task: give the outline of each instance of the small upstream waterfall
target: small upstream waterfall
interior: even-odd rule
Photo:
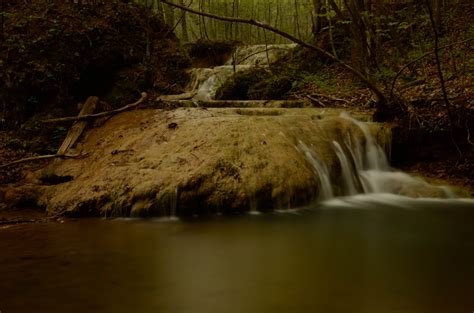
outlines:
[[[292,49],[296,47],[296,44],[283,44],[279,45],[253,45],[237,47],[235,52],[231,58],[224,65],[211,68],[195,68],[190,70],[191,79],[186,89],[189,91],[195,91],[196,93],[192,100],[199,101],[209,101],[214,99],[217,90],[221,86],[234,74],[241,71],[247,70],[255,66],[267,66]]]
[[[192,100],[199,101],[209,101],[214,99],[218,88],[224,84],[231,76],[237,72],[246,70],[252,67],[249,65],[239,65],[235,66],[229,65],[225,65],[221,66],[217,66],[213,68],[195,68],[190,71],[191,80],[186,89],[191,91],[195,91],[196,93]]]
[[[423,197],[452,198],[454,195],[450,188],[445,186],[433,186],[421,179],[402,172],[393,170],[390,166],[384,149],[375,139],[367,123],[359,122],[346,113],[342,113],[341,117],[347,120],[361,132],[363,136],[357,136],[355,132],[347,132],[345,140],[331,142],[334,154],[338,162],[337,168],[332,168],[321,159],[317,152],[303,142],[299,142],[298,147],[314,170],[316,176],[320,183],[319,201],[325,201],[336,197],[366,194],[388,194],[406,196],[414,198]]]

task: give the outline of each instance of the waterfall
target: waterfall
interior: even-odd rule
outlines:
[[[191,79],[186,88],[189,91],[195,91],[196,93],[192,100],[201,101],[208,101],[213,100],[218,89],[221,86],[236,72],[243,71],[252,67],[249,65],[240,65],[236,66],[226,65],[221,66],[217,66],[213,68],[194,68],[190,70]]]
[[[319,200],[325,200],[330,199],[334,197],[333,191],[331,185],[330,172],[327,166],[324,162],[320,161],[314,151],[301,141],[300,140],[298,147],[304,154],[306,158],[312,167],[315,174],[320,182]]]
[[[348,195],[354,195],[358,193],[356,186],[356,176],[354,175],[355,171],[351,167],[350,162],[339,143],[333,140],[334,149],[340,163],[341,167],[341,175],[343,186],[344,193]]]
[[[282,44],[278,45],[255,45],[241,46],[237,47],[232,57],[224,65],[211,68],[192,68],[189,73],[191,78],[186,88],[189,91],[193,91],[196,93],[192,100],[199,101],[210,101],[214,99],[217,90],[221,86],[234,74],[241,71],[247,70],[255,66],[267,66],[272,63],[298,45],[295,44]]]
[[[170,205],[170,217],[175,218],[173,217],[177,217],[177,211],[178,197],[179,195],[178,190],[178,186],[177,186],[174,191],[175,192],[171,194]]]
[[[346,113],[342,113],[340,117],[350,123],[353,128],[361,132],[363,136],[358,136],[356,131],[349,131],[344,139],[331,141],[331,145],[339,165],[336,169],[323,163],[317,153],[300,140],[298,147],[314,171],[316,178],[320,181],[319,200],[324,201],[339,196],[353,196],[359,194],[389,194],[407,196],[415,198],[422,197],[452,198],[454,195],[448,186],[434,186],[421,179],[402,172],[396,171],[390,167],[385,151],[372,134],[368,124],[355,119]]]

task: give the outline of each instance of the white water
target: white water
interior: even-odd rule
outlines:
[[[454,194],[448,186],[434,186],[421,179],[402,172],[393,170],[390,166],[383,148],[375,140],[367,124],[354,119],[344,112],[341,117],[348,120],[362,132],[363,136],[358,138],[354,133],[348,133],[346,139],[340,142],[332,141],[332,147],[339,163],[339,169],[331,169],[321,160],[316,151],[314,151],[304,143],[300,142],[298,147],[314,170],[316,176],[320,182],[319,200],[336,206],[344,204],[350,206],[354,206],[362,201],[367,202],[367,206],[397,202],[396,206],[408,207],[413,200],[411,198],[453,198]],[[331,200],[335,197],[345,197],[346,200]],[[397,201],[408,196],[409,200]]]
[[[339,160],[341,167],[341,174],[343,182],[343,189],[347,195],[354,195],[358,193],[356,186],[357,177],[355,176],[356,171],[353,171],[351,165],[342,148],[338,142],[333,141],[334,149],[337,156]]]
[[[210,101],[215,99],[216,92],[234,73],[247,70],[255,66],[267,66],[292,49],[296,47],[296,44],[283,44],[281,45],[254,45],[237,47],[235,52],[231,58],[224,65],[211,68],[195,68],[190,71],[191,80],[186,89],[189,91],[195,91],[196,95],[192,99],[196,101]]]
[[[395,194],[385,193],[371,193],[367,194],[363,194],[347,197],[334,198],[323,202],[320,207],[334,209],[376,209],[403,209],[407,210],[414,209],[421,209],[448,208],[452,209],[461,208],[474,208],[474,199],[454,199],[430,198],[426,197],[418,198],[413,198]]]
[[[249,69],[252,66],[248,65],[240,65],[236,66],[228,65],[221,66],[217,66],[213,68],[195,68],[190,71],[191,80],[186,89],[190,91],[196,91],[196,94],[193,98],[193,100],[198,101],[209,101],[214,99],[216,92],[220,86],[222,86],[231,76],[237,72]]]
[[[305,156],[308,161],[311,165],[315,174],[319,179],[320,183],[319,198],[321,200],[325,200],[333,198],[334,196],[332,185],[331,183],[330,172],[326,164],[319,159],[313,150],[309,148],[306,144],[300,141],[298,146]]]

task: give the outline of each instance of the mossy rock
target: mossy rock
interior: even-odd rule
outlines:
[[[233,77],[225,82],[216,92],[216,99],[223,100],[255,100],[266,99],[271,100],[280,99],[291,89],[293,80],[290,76],[284,75],[276,75],[272,72],[264,68],[258,68],[236,73]]]

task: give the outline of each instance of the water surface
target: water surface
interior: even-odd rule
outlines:
[[[408,209],[379,204],[368,209],[361,204],[359,210],[342,203],[291,213],[278,213],[227,218],[223,217],[187,220],[82,220],[45,224],[21,225],[0,229],[0,309],[2,313],[25,312],[242,312],[371,312],[375,313],[408,312],[472,312],[474,307],[474,210],[471,201],[450,206],[446,201]]]

